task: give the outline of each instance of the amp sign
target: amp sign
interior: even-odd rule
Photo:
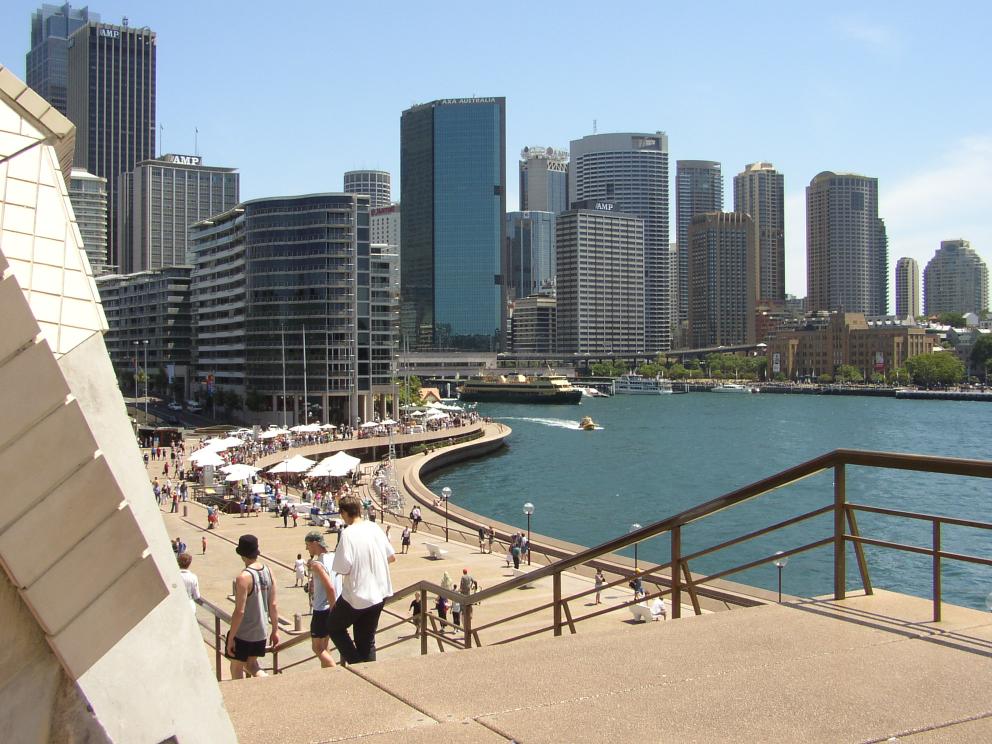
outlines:
[[[202,156],[188,155],[167,154],[163,159],[167,162],[181,165],[202,166]]]

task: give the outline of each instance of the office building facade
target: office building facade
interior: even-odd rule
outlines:
[[[232,384],[254,420],[295,425],[309,419],[349,423],[374,416],[376,401],[386,401],[392,394],[390,370],[396,347],[394,331],[396,308],[382,310],[395,299],[395,259],[386,248],[372,252],[369,242],[369,196],[351,194],[314,194],[253,200],[194,225],[191,232],[194,252],[193,303],[197,344],[196,375],[200,383]]]
[[[518,299],[513,302],[510,350],[518,356],[557,354],[557,298],[548,295],[538,294]]]
[[[518,165],[519,173],[519,197],[520,211],[536,211],[557,214],[568,209],[568,152],[550,147],[523,147]]]
[[[887,244],[884,224],[878,216],[878,179],[847,173],[822,172],[813,178],[806,190],[807,204],[807,310],[838,310],[863,313],[867,315],[883,315],[887,314],[888,294]]]
[[[118,245],[117,217],[121,174],[131,172],[137,163],[154,158],[156,134],[156,34],[146,27],[136,28],[91,22],[75,31],[68,40],[69,77],[67,115],[76,127],[75,165],[107,180],[109,262],[119,270],[124,264],[124,257]]]
[[[344,173],[344,193],[364,194],[370,196],[370,205],[372,209],[387,207],[391,204],[391,176],[388,172],[377,170],[353,170]]]
[[[746,164],[744,171],[734,177],[734,211],[751,215],[757,253],[757,295],[759,302],[782,304],[785,298],[784,186],[784,175],[775,170],[772,164],[765,162]]]
[[[751,217],[743,213],[707,212],[693,216],[686,238],[689,258],[688,295],[688,343],[691,348],[701,348],[755,343],[755,335],[757,255]]]
[[[929,316],[946,312],[959,313],[973,313],[980,315],[989,309],[989,281],[987,265],[971,247],[969,241],[961,239],[941,241],[940,247],[924,269],[924,313]]]
[[[689,262],[688,231],[694,215],[710,212],[723,212],[723,178],[721,164],[715,161],[695,160],[679,160],[676,164],[676,241],[679,246],[678,302],[680,322],[684,323],[688,316],[688,266]]]
[[[645,309],[644,296],[645,274],[644,221],[637,216],[620,212],[614,203],[603,200],[573,202],[573,207],[556,218],[557,270],[557,345],[559,353],[622,358],[645,353]]]
[[[162,157],[137,163],[133,171],[121,175],[118,204],[119,212],[117,220],[118,244],[126,272],[135,272],[175,265],[192,265],[192,253],[188,236],[189,227],[195,223],[231,209],[239,203],[239,174],[232,168],[204,166],[200,156],[167,154]]]
[[[918,263],[913,258],[903,257],[897,261],[895,272],[895,302],[897,318],[911,321],[920,316],[920,275]]]
[[[193,347],[190,267],[170,267],[127,275],[105,275],[95,279],[109,327],[105,337],[105,343],[124,395],[131,395],[135,369],[147,371],[151,390],[179,399],[188,392],[189,376]],[[139,396],[145,391],[143,382],[138,389]]]
[[[30,49],[26,56],[26,81],[28,86],[44,98],[63,115],[68,114],[68,38],[81,27],[91,22],[99,22],[101,16],[90,12],[88,8],[74,9],[68,3],[61,5],[43,4],[40,9],[32,13],[31,22]]]
[[[93,275],[98,276],[107,272],[107,253],[108,249],[107,230],[107,186],[106,179],[95,176],[84,170],[74,168],[71,172],[68,192],[85,250]]]
[[[393,246],[398,253],[401,243],[401,206],[398,202],[387,206],[371,209],[370,224],[370,239],[373,244],[377,244]]]
[[[549,212],[526,211],[507,213],[506,220],[507,249],[505,259],[506,267],[504,272],[508,299],[513,300],[541,292],[552,292],[556,270],[555,239],[555,215]]]
[[[506,316],[502,269],[505,233],[505,98],[443,99],[404,110],[401,119],[401,324],[404,348],[423,351],[438,350],[494,351],[503,349]]]
[[[643,221],[644,239],[644,293],[645,351],[651,354],[671,348],[672,317],[671,312],[669,249],[669,160],[667,135],[663,132],[594,134],[570,142],[569,208],[578,200],[603,199],[612,201],[617,211],[636,216]]]

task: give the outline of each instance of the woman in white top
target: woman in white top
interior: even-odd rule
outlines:
[[[298,553],[294,568],[295,568],[295,574],[296,580],[293,587],[306,586],[306,570],[307,562],[302,558],[302,554]]]

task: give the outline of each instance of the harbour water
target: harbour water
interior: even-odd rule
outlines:
[[[992,410],[984,403],[898,400],[886,398],[691,393],[683,395],[585,398],[580,406],[479,405],[479,411],[512,427],[507,449],[433,474],[431,488],[451,487],[452,502],[480,514],[525,528],[522,504],[534,502],[533,531],[591,547],[628,530],[632,523],[648,524],[837,448],[992,459],[992,440],[988,435]],[[849,501],[992,522],[992,483],[983,479],[848,467],[847,490]],[[832,473],[825,472],[753,501],[718,513],[683,531],[684,550],[696,550],[832,502]],[[707,573],[832,535],[832,518],[828,515],[702,559],[689,567],[695,572]],[[932,563],[930,557],[868,547],[870,576],[875,586],[930,597]],[[783,573],[783,592],[810,597],[832,591],[832,552],[825,548],[792,558]],[[945,560],[942,574],[945,601],[982,609],[992,588],[992,568]],[[931,545],[931,524],[862,513],[858,518],[862,535],[927,547]],[[987,555],[992,535],[982,530],[943,527],[943,548],[954,552]],[[727,578],[770,589],[776,588],[777,571],[771,564]],[[640,544],[639,560],[663,563],[670,548],[665,535]],[[578,429],[578,421],[588,414],[601,427],[591,433]],[[849,587],[859,586],[853,552],[849,552]]]

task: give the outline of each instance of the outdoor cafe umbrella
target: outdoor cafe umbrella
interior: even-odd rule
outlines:
[[[333,456],[323,460],[309,471],[308,475],[315,477],[342,477],[353,470],[361,464],[361,460],[344,452],[338,452]]]
[[[316,462],[300,455],[297,455],[292,458],[286,460],[268,469],[268,473],[299,473],[309,470]]]
[[[195,452],[189,457],[190,462],[202,467],[211,466],[221,466],[227,463],[214,449],[206,448]]]
[[[269,439],[290,433],[285,429],[276,429],[270,429],[263,432],[259,434],[258,439]]]
[[[219,468],[221,471],[227,474],[227,481],[245,480],[256,474],[261,469],[256,467],[244,464],[234,464]]]

